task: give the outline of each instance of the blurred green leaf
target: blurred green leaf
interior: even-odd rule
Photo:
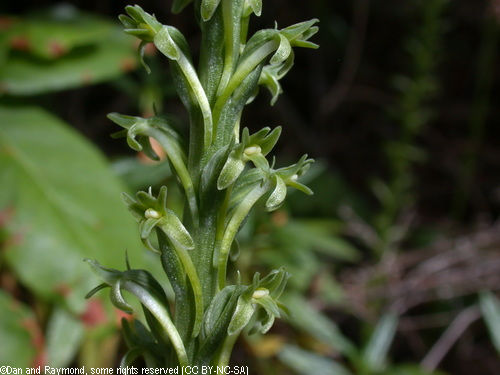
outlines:
[[[18,367],[30,367],[35,365],[38,350],[41,350],[35,346],[41,343],[42,338],[41,331],[36,322],[34,314],[30,309],[1,290],[0,291],[0,309],[2,317],[0,320],[0,342],[2,342],[2,350],[0,350],[0,364]]]
[[[480,308],[491,337],[492,342],[496,349],[500,355],[500,301],[496,298],[494,294],[490,292],[483,292],[480,296]]]
[[[293,235],[295,239],[301,242],[317,251],[341,260],[354,261],[359,259],[360,255],[358,249],[342,238],[335,233],[336,229],[336,224],[333,220],[323,219],[308,219],[306,220],[297,220],[291,221],[287,226],[283,228],[288,234]]]
[[[68,7],[61,7],[49,12],[28,16],[23,19],[13,20],[11,25],[0,39],[0,49],[3,59],[0,58],[0,94],[23,95],[31,95],[78,87],[111,79],[135,68],[137,60],[133,46],[133,39],[125,35],[116,23],[85,14]]]
[[[114,171],[126,184],[131,192],[145,190],[150,186],[159,186],[167,177],[172,175],[168,162],[146,164],[142,162],[136,157],[124,157],[112,162],[112,167]],[[169,189],[169,194],[171,194],[171,189]]]
[[[25,107],[14,108],[0,107],[0,187],[0,209],[3,213],[6,223],[5,229],[9,236],[5,244],[5,258],[23,284],[40,297],[51,299],[65,297],[71,309],[81,312],[85,304],[84,295],[97,284],[97,280],[83,261],[84,258],[99,258],[107,267],[123,268],[126,249],[133,250],[129,252],[132,267],[144,267],[149,253],[135,250],[142,247],[138,239],[136,226],[120,200],[121,185],[113,175],[101,154],[87,142],[58,119],[40,109]],[[151,262],[147,268],[159,269],[158,262]]]
[[[79,348],[84,336],[84,327],[82,322],[76,317],[65,309],[56,307],[51,316],[47,328],[47,364],[55,368],[66,367],[70,364]]]
[[[382,317],[377,324],[363,352],[362,361],[364,368],[368,370],[368,373],[374,373],[382,371],[386,365],[389,350],[395,335],[398,323],[398,317],[389,313],[382,316]]]
[[[316,309],[306,300],[301,296],[297,294],[287,294],[282,296],[282,301],[286,304],[291,312],[291,316],[287,319],[289,323],[295,327],[308,333],[318,340],[326,344],[331,348],[349,357],[353,358],[357,353],[357,349],[340,331],[333,321],[321,313]]]
[[[295,346],[289,345],[285,345],[278,354],[279,359],[290,368],[300,375],[315,375],[319,374],[324,375],[349,375],[352,373],[339,363],[330,358],[324,357],[312,352],[304,350]]]

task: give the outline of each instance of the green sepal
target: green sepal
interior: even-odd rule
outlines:
[[[156,226],[161,219],[161,218],[156,219],[150,218],[149,219],[143,220],[140,222],[139,227],[139,231],[141,239],[143,239],[148,238],[151,233],[152,229]]]
[[[141,41],[138,48],[139,52],[139,60],[141,64],[149,75],[151,72],[151,70],[149,66],[145,61],[144,57],[146,52],[146,47],[147,49],[148,42],[144,41]]]
[[[126,193],[123,192],[121,195],[122,199],[126,206],[129,211],[134,217],[139,222],[144,219],[144,212],[142,209],[142,205],[140,204],[130,196]]]
[[[266,209],[270,211],[275,210],[281,206],[286,197],[287,193],[287,186],[284,180],[278,175],[273,175],[275,186],[273,191],[265,203]]]
[[[278,49],[276,51],[272,57],[271,56],[270,62],[272,65],[276,65],[280,64],[286,60],[290,55],[292,51],[292,47],[289,41],[286,37],[286,36],[281,33],[279,35],[280,41]]]
[[[87,258],[83,260],[88,263],[91,267],[92,271],[98,276],[98,278],[102,280],[104,284],[110,286],[117,282],[122,276],[122,272],[117,270],[105,267],[100,265],[97,261]],[[87,298],[91,297],[93,294],[99,290],[104,289],[104,285],[103,287],[102,284],[97,287],[87,294]],[[89,293],[94,292],[91,294]]]
[[[269,315],[273,315],[278,318],[280,318],[281,317],[279,309],[275,301],[269,295],[258,299],[251,299],[256,303],[257,303],[267,311]]]
[[[105,283],[103,283],[94,288],[85,295],[85,299],[87,299],[91,297],[99,291],[101,290],[109,287],[109,285]]]
[[[159,32],[155,35],[154,40],[155,45],[158,49],[161,52],[171,60],[178,60],[181,54],[180,50],[178,46],[175,42],[170,34],[170,30],[175,29],[170,26],[163,26]]]
[[[201,12],[202,20],[205,22],[209,21],[212,17],[215,12],[221,1],[222,0],[202,0],[201,5]]]
[[[204,340],[211,335],[215,328],[224,310],[230,301],[232,297],[236,290],[236,285],[231,285],[224,288],[217,293],[216,293],[207,309],[206,310],[203,318],[203,322],[201,334],[201,338]]]
[[[202,343],[195,359],[195,363],[201,363],[203,366],[209,363],[213,355],[218,349],[219,345],[224,341],[227,336],[227,328],[230,322],[234,312],[237,300],[241,293],[241,287],[238,285],[232,285],[224,288],[215,295],[211,303],[204,316],[204,322],[202,331],[204,339]]]
[[[134,6],[126,6],[125,9],[129,16],[124,15],[120,15],[119,18],[126,28],[125,32],[137,30],[140,30],[144,32],[141,39],[148,42],[152,42],[155,34],[160,30],[162,25],[158,22],[154,16],[144,11],[138,4]]]
[[[261,309],[257,311],[257,314],[256,321],[253,327],[249,330],[249,334],[251,335],[256,333],[259,332],[263,334],[267,333],[274,323],[275,319],[275,316],[265,309]]]
[[[268,289],[272,298],[275,299],[279,298],[283,292],[285,287],[288,280],[291,276],[291,274],[287,272],[282,266],[279,270],[274,270],[270,272],[267,276],[260,281],[259,285],[260,287]]]
[[[132,314],[134,311],[133,307],[127,302],[126,302],[121,293],[121,282],[121,278],[111,285],[110,295],[110,299],[114,306],[116,307],[122,311],[128,314]]]
[[[253,189],[258,185],[262,185],[266,180],[266,176],[261,170],[256,168],[252,168],[243,172],[238,178],[235,182],[231,193],[228,207],[228,211],[227,215],[229,218],[232,214],[232,211],[238,207],[238,206]]]
[[[234,139],[230,144],[224,147],[219,149],[211,158],[205,166],[202,171],[201,178],[201,189],[202,193],[201,196],[206,193],[212,195],[213,193],[213,188],[217,187],[218,179],[223,168],[226,162],[231,156],[228,156],[229,150],[233,149],[234,143]]]
[[[287,38],[291,45],[292,46],[307,48],[313,48],[315,49],[319,47],[317,44],[307,41],[319,31],[318,27],[312,25],[320,21],[317,19],[312,19],[310,20],[295,24],[280,30],[280,33]]]
[[[242,160],[240,151],[237,149],[231,152],[219,176],[217,183],[217,189],[221,190],[225,189],[233,183],[234,183],[244,169],[246,161]]]
[[[171,242],[173,243],[174,247],[179,247],[187,250],[191,250],[195,248],[194,242],[190,234],[181,221],[173,211],[167,210],[166,215],[161,219],[159,223],[160,227],[165,233]]]
[[[238,334],[247,326],[251,319],[256,309],[255,305],[252,303],[252,299],[242,294],[238,299],[237,305],[227,330],[227,334],[231,336],[231,335]]]
[[[259,85],[266,87],[270,92],[272,96],[271,105],[274,105],[277,100],[278,96],[282,93],[282,88],[279,80],[283,78],[288,72],[294,64],[294,54],[293,49],[289,56],[283,63],[274,65],[268,65],[264,66],[261,75],[259,79]]]
[[[262,0],[246,0],[245,3],[245,8],[249,7],[256,16],[260,17],[262,12]],[[244,16],[248,16],[250,14],[244,14]]]

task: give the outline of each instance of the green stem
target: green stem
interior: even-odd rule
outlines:
[[[219,354],[218,357],[216,366],[220,368],[224,368],[229,365],[229,363],[232,351],[235,344],[237,340],[240,335],[238,334],[234,334],[226,337],[223,343]]]
[[[270,40],[256,50],[246,59],[239,65],[229,81],[225,89],[218,98],[213,109],[212,115],[214,126],[214,132],[213,134],[214,140],[217,135],[218,129],[217,127],[222,110],[232,94],[248,75],[272,53],[278,48],[279,42],[275,40]]]

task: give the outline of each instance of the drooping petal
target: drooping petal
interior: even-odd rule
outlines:
[[[275,181],[276,185],[273,191],[266,202],[265,206],[269,211],[274,210],[280,207],[284,200],[286,196],[287,192],[287,188],[285,183],[283,179],[279,176],[275,174]]]

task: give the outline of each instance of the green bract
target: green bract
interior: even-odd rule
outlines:
[[[240,276],[234,285],[228,277],[228,261],[238,255],[237,235],[253,207],[261,202],[269,212],[283,205],[289,186],[311,195],[311,190],[298,181],[313,161],[304,156],[294,165],[275,169],[275,161],[267,159],[282,132],[281,127],[266,127],[252,134],[245,128],[240,132],[241,115],[244,108],[257,94],[259,85],[267,87],[272,95],[271,104],[275,103],[283,89],[279,82],[293,66],[295,47],[317,48],[309,39],[317,32],[316,19],[288,27],[260,30],[247,39],[249,18],[252,14],[261,15],[262,0],[198,0],[193,2],[202,33],[199,63],[194,63],[187,41],[179,30],[172,26],[164,25],[137,5],[125,7],[128,15],[120,16],[126,32],[141,39],[140,58],[142,62],[146,44],[151,43],[166,57],[178,95],[189,115],[189,139],[184,139],[168,117],[158,116],[147,118],[112,113],[107,116],[124,129],[114,135],[125,136],[130,147],[156,160],[158,156],[151,146],[151,139],[156,140],[164,150],[185,195],[185,207],[182,215],[167,207],[167,188],[163,185],[155,195],[152,190],[139,192],[133,197],[123,193],[123,200],[138,223],[139,235],[145,247],[157,254],[174,294],[174,301],[168,301],[162,285],[148,271],[129,268],[123,272],[106,268],[93,260],[86,260],[103,282],[87,296],[109,286],[112,303],[127,313],[132,313],[132,307],[121,294],[124,289],[136,297],[142,305],[147,324],[123,322],[124,337],[129,349],[122,361],[123,366],[129,365],[141,355],[150,367],[185,365],[227,365],[236,339],[245,330],[266,333],[286,309],[278,300],[290,275],[283,269],[273,271],[262,279],[256,273],[250,286],[241,285]],[[171,9],[177,13],[193,1],[175,0]]]

